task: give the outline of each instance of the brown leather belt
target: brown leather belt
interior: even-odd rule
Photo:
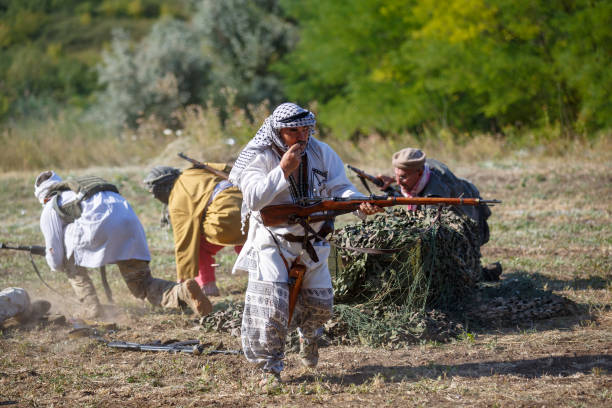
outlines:
[[[301,242],[304,249],[315,263],[320,261],[311,241],[317,242],[324,241],[326,236],[333,231],[333,221],[327,219],[318,232],[316,232],[305,222],[305,235],[299,236],[289,233],[281,235],[284,239],[290,242]]]

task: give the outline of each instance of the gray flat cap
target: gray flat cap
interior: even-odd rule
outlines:
[[[405,148],[393,154],[392,159],[392,163],[393,167],[395,167],[406,170],[414,170],[421,169],[424,165],[426,158],[426,154],[419,149],[411,148]]]

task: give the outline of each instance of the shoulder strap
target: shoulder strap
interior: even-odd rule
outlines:
[[[59,194],[55,194],[51,200],[52,206],[62,221],[68,224],[72,223],[75,220],[80,217],[81,213],[80,211],[80,207],[78,204],[75,206],[71,204],[78,200],[76,200],[70,203],[61,206],[58,204],[58,200]],[[78,213],[75,213],[76,209],[78,209]]]
[[[81,202],[99,192],[106,191],[114,192],[118,194],[119,192],[116,186],[97,176],[83,176],[58,183],[51,188],[56,193],[51,201],[54,209],[62,220],[67,223],[72,223],[81,216],[82,211],[80,205]],[[60,206],[58,203],[59,192],[68,190],[77,193],[77,198],[70,202],[64,204]]]

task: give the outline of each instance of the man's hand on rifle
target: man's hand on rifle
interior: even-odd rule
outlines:
[[[367,202],[362,202],[359,207],[359,211],[367,215],[371,215],[380,212],[384,212],[383,208],[380,207],[376,205],[373,205]]]
[[[378,174],[377,177],[379,179],[385,184],[379,188],[383,191],[386,190],[389,186],[395,182],[395,179],[392,177],[380,174]]]

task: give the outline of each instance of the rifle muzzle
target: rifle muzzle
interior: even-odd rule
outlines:
[[[496,204],[501,204],[502,202],[501,200],[493,199],[488,200],[482,199],[480,199],[479,202],[481,204],[485,204],[491,206],[495,205]]]

